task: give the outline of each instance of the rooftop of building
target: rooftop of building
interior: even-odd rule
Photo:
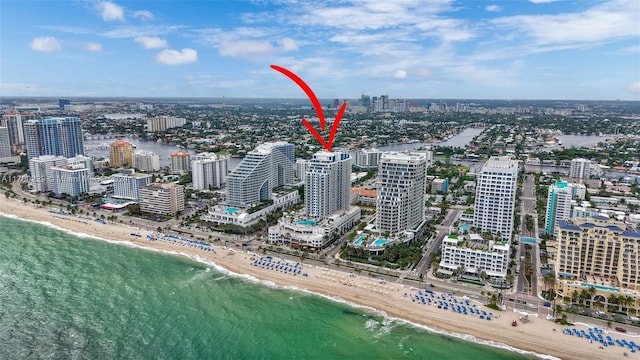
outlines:
[[[169,156],[174,157],[189,157],[192,155],[190,154],[182,151],[178,151],[178,152],[173,153]]]
[[[281,146],[291,145],[293,145],[289,143],[284,141],[273,141],[275,142],[271,142],[263,143],[259,145],[253,150],[251,152],[255,153],[264,154],[268,154],[272,152],[274,148]]]
[[[388,160],[401,161],[422,161],[426,160],[426,153],[410,152],[398,152],[393,151],[389,152],[382,152],[380,161]]]
[[[165,183],[155,182],[157,183],[151,183],[145,186],[145,188],[162,189],[169,189],[179,187],[184,187],[181,185],[173,182]]]
[[[359,196],[363,196],[375,198],[377,195],[377,190],[373,189],[357,188],[352,188],[351,191],[352,194],[358,194]]]
[[[623,223],[605,216],[597,215],[591,218],[580,218],[572,220],[559,220],[558,225],[561,230],[581,231],[584,229],[599,228],[621,233],[621,236],[626,237],[633,237],[640,238],[640,232],[636,229],[628,227]]]
[[[119,139],[115,141],[109,146],[114,147],[132,147],[132,145],[130,142],[120,139]]]

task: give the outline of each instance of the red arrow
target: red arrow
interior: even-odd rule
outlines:
[[[272,68],[288,77],[296,83],[306,94],[312,103],[320,122],[320,126],[322,131],[326,129],[324,115],[318,99],[312,90],[302,79],[292,72],[286,69],[276,65],[271,65]],[[336,132],[346,107],[346,102],[344,102],[337,114],[330,131],[329,140],[326,142],[319,133],[307,120],[303,118],[302,121],[305,126],[327,151],[331,151]]]

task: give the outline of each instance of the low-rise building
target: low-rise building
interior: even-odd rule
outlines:
[[[444,239],[441,248],[441,260],[437,272],[445,276],[450,276],[457,272],[458,275],[471,274],[479,278],[486,277],[486,281],[493,286],[502,287],[507,285],[506,277],[509,260],[509,243],[505,241],[484,240],[479,234],[472,234],[463,236],[455,235],[450,235]]]
[[[292,215],[286,214],[279,221],[277,225],[269,227],[269,242],[273,244],[280,244],[295,247],[318,249],[324,248],[330,242],[334,236],[338,237],[346,233],[360,222],[361,214],[361,209],[355,205],[346,210],[340,210],[322,218],[310,219],[305,216],[301,213]]]

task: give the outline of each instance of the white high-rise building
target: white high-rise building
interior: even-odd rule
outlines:
[[[381,155],[378,173],[377,206],[376,210],[378,231],[396,234],[412,229],[424,221],[425,192],[427,159],[425,153],[408,153],[386,152]]]
[[[591,161],[583,158],[577,158],[571,160],[570,170],[569,175],[570,178],[587,179],[591,176]]]
[[[309,164],[309,160],[307,159],[296,159],[296,177],[301,180],[304,180],[306,170]]]
[[[349,154],[343,153],[323,151],[316,152],[310,161],[305,174],[305,211],[307,216],[323,218],[339,210],[349,210],[350,206],[350,192],[351,158]]]
[[[67,159],[62,156],[45,155],[39,157],[33,158],[29,160],[30,184],[32,189],[37,192],[45,192],[54,190],[54,181],[52,169],[54,167],[63,166],[67,164]]]
[[[188,173],[191,169],[191,162],[190,153],[179,151],[170,155],[171,161],[171,169],[172,173],[177,174],[183,174]]]
[[[114,197],[138,201],[140,189],[150,183],[152,179],[152,175],[150,174],[135,173],[131,168],[130,170],[113,175]]]
[[[295,168],[294,145],[283,141],[262,144],[250,151],[236,167],[226,178],[227,197],[226,202],[232,206],[248,207],[270,199],[273,189],[283,185],[292,184],[294,180]]]
[[[512,237],[513,224],[514,220],[515,199],[517,186],[518,168],[518,161],[510,159],[509,157],[491,157],[483,166],[478,177],[477,183],[475,203],[474,222],[474,226],[480,228],[482,232],[488,232],[494,235],[499,235],[503,239],[510,241]]]
[[[11,155],[11,144],[9,136],[9,129],[6,127],[0,127],[0,158],[10,157]]]
[[[211,188],[220,188],[224,186],[227,173],[229,157],[227,155],[218,157],[215,153],[201,153],[194,156],[194,158],[191,163],[193,187],[194,190],[207,190]]]
[[[65,194],[71,196],[76,197],[89,192],[89,180],[90,174],[89,169],[85,168],[83,164],[76,164],[72,165],[66,165],[52,168],[51,170],[53,178],[53,192],[58,196]]]
[[[545,220],[545,233],[556,235],[558,222],[561,220],[567,220],[571,218],[571,208],[573,196],[573,184],[570,184],[564,181],[557,181],[556,184],[549,186]]]
[[[142,151],[133,153],[132,158],[133,168],[146,172],[155,172],[160,170],[160,162],[159,155],[152,152]]]
[[[153,118],[147,119],[147,130],[151,132],[166,131],[167,129],[184,126],[186,124],[186,120],[187,119],[173,116],[158,116]]]
[[[355,165],[361,168],[377,168],[379,163],[382,152],[374,147],[370,149],[364,149],[357,151],[356,156],[356,161]]]

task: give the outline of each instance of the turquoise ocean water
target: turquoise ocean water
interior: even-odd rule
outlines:
[[[386,318],[377,313],[299,291],[271,287],[226,274],[207,265],[186,258],[79,237],[37,224],[0,217],[0,359],[365,359],[523,359],[532,357],[431,332]]]

